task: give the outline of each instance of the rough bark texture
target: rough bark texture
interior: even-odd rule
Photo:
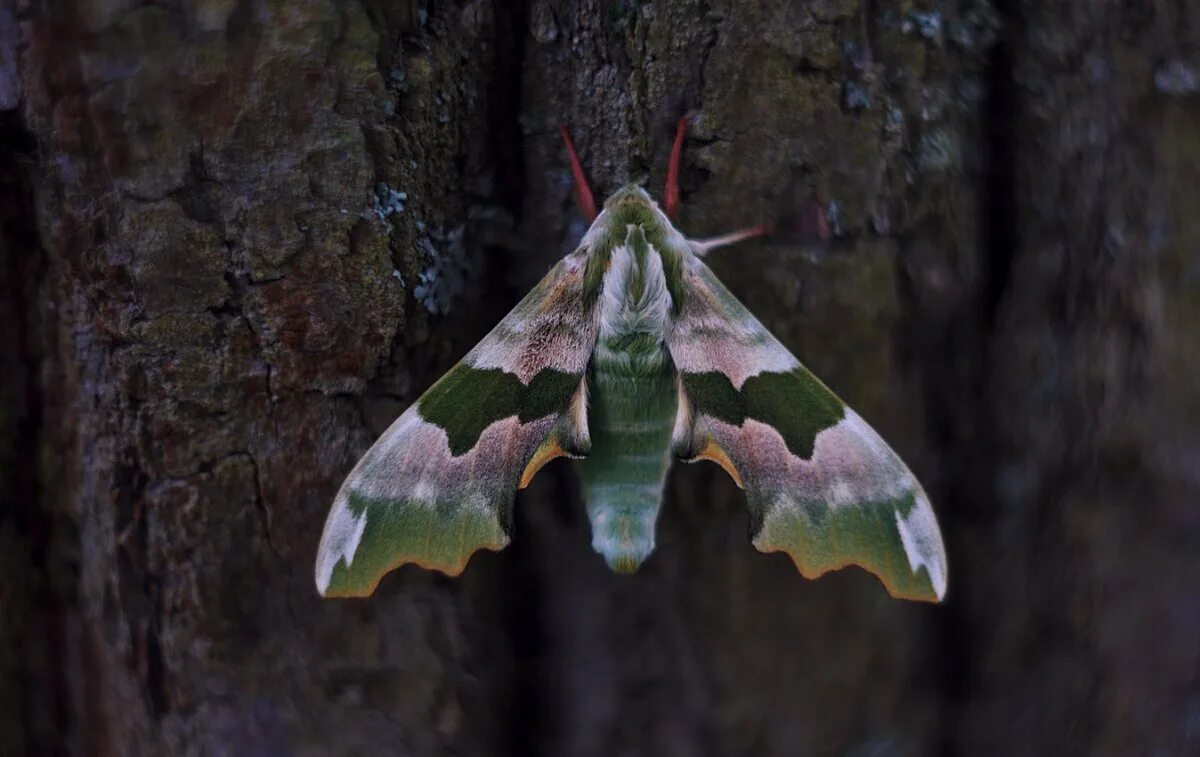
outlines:
[[[615,0],[488,2],[217,0],[177,3],[24,1],[0,7],[0,337],[10,349],[0,387],[0,753],[281,754],[1182,754],[1200,751],[1200,349],[1200,11],[1189,1]],[[457,581],[405,567],[366,602],[319,601],[310,571],[324,514],[344,474],[388,422],[470,347],[582,232],[555,126],[568,123],[599,195],[630,179],[661,187],[673,123],[685,110],[695,114],[684,165],[681,228],[697,237],[767,221],[773,237],[718,254],[712,267],[776,334],[886,436],[927,484],[945,529],[951,561],[950,601],[938,608],[893,602],[861,571],[804,582],[785,557],[753,551],[741,494],[714,466],[673,471],[656,554],[634,578],[614,576],[592,551],[572,469],[556,462],[519,498],[513,546],[476,557]]]

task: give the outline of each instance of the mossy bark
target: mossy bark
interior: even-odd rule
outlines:
[[[1200,208],[1200,37],[1184,3],[1068,3],[882,0],[405,2],[214,0],[184,4],[27,2],[0,13],[0,335],[11,348],[0,400],[0,568],[0,752],[664,754],[1186,752],[1198,746],[1197,448]],[[598,195],[634,180],[660,191],[675,120],[694,114],[682,174],[681,228],[697,237],[768,222],[772,238],[714,254],[712,268],[782,341],[889,440],[925,482],[945,528],[952,567],[948,603],[938,608],[893,602],[867,574],[849,570],[807,583],[785,558],[752,549],[743,497],[716,466],[676,467],[653,555],[635,577],[614,576],[594,552],[571,466],[555,462],[518,498],[513,545],[500,554],[480,554],[456,581],[405,567],[367,601],[319,601],[311,580],[316,541],[337,485],[375,436],[495,323],[581,234],[556,125],[569,125]]]

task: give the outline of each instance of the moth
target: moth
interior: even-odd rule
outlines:
[[[662,208],[638,185],[627,185],[608,198],[599,214],[568,133],[562,128],[579,207],[592,223],[580,242],[484,339],[398,418],[353,468],[337,495],[325,525],[316,562],[316,586],[323,596],[369,596],[386,573],[407,562],[457,576],[477,549],[501,550],[508,542],[514,499],[546,463],[561,456],[577,458],[594,548],[616,572],[635,572],[652,551],[665,477],[673,459],[714,461],[743,489],[752,515],[752,540],[759,551],[784,551],[809,579],[853,563],[875,574],[893,597],[940,602],[946,590],[947,564],[942,537],[928,498],[913,474],[877,433],[809,371],[727,290],[702,260],[708,251],[764,232],[754,228],[707,240],[689,240],[671,224],[679,203],[678,174],[686,117],[680,120],[671,154]]]

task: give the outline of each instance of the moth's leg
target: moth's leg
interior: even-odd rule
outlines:
[[[669,161],[663,206],[667,216],[673,218],[679,207],[679,197],[678,176],[684,138],[689,117],[685,115],[679,119]],[[736,243],[745,239],[764,235],[768,233],[768,228],[762,224],[754,227],[735,231],[724,235],[703,240],[687,240],[694,254],[703,256],[714,249]]]
[[[695,256],[702,257],[712,250],[733,244],[746,239],[765,235],[769,233],[769,229],[764,224],[753,227],[739,230],[723,235],[701,240],[687,240]]]
[[[668,167],[663,206],[666,214],[669,218],[674,218],[679,205],[679,198],[678,175],[683,143],[688,119],[686,114],[679,120],[673,143]]]
[[[559,129],[569,157],[573,179],[573,188],[577,204],[583,216],[590,222],[594,221],[597,215],[595,202],[577,154],[565,125],[560,124]]]

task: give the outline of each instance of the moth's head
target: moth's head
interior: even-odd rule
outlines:
[[[644,189],[635,184],[629,184],[614,192],[605,202],[603,208],[603,221],[598,220],[602,225],[616,231],[623,239],[625,229],[631,226],[641,227],[648,238],[661,238],[667,230],[673,228],[669,219],[659,206]]]
[[[613,211],[624,205],[637,205],[657,209],[658,205],[642,187],[631,183],[619,189],[611,195],[604,204],[604,210]]]

